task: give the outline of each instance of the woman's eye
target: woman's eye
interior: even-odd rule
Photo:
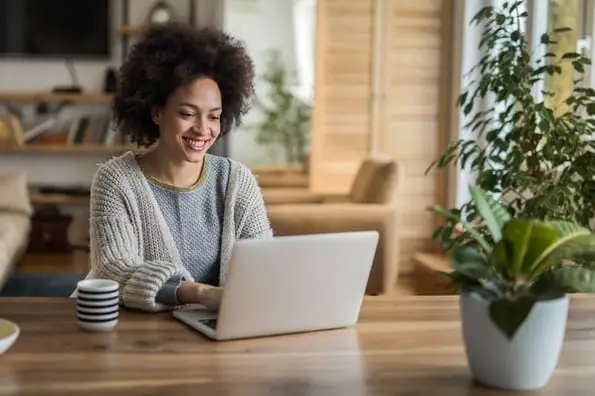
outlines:
[[[181,116],[187,118],[192,117],[192,114],[186,113],[181,113]]]

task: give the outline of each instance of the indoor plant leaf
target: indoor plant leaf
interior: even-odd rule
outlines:
[[[595,270],[576,266],[567,266],[554,270],[551,274],[553,283],[557,286],[558,289],[566,292],[579,293],[595,293]]]
[[[487,278],[491,277],[491,269],[488,262],[484,256],[480,254],[474,246],[465,246],[456,250],[453,256],[452,254],[450,265],[453,270],[457,272],[465,275],[469,278],[477,280],[487,279]]]
[[[436,205],[432,206],[430,210],[438,214],[442,215],[448,219],[452,220],[457,221],[474,240],[487,252],[491,252],[491,247],[490,245],[480,233],[467,223],[461,220],[460,216],[453,213],[453,211],[446,210]]]
[[[595,253],[595,234],[593,234],[587,229],[575,223],[569,222],[557,221],[555,222],[550,222],[551,226],[556,230],[558,237],[556,241],[542,251],[543,252],[530,263],[528,263],[526,269],[530,271],[528,279],[533,280],[553,265],[560,264],[562,260],[571,258],[589,253]]]
[[[558,234],[555,228],[547,223],[539,221],[526,219],[514,219],[507,222],[503,229],[503,237],[502,244],[506,244],[508,250],[507,265],[509,273],[513,276],[525,275],[532,269],[531,265],[540,258],[543,252],[555,244],[559,239]]]
[[[503,227],[511,218],[510,214],[506,210],[501,204],[489,196],[483,189],[473,186],[470,191],[473,201],[485,224],[490,231],[494,242],[498,242],[502,236],[501,231]]]
[[[491,301],[489,308],[489,314],[492,321],[503,333],[509,340],[513,338],[516,333],[528,316],[536,301],[535,299],[529,296],[519,296],[515,298],[503,298]]]

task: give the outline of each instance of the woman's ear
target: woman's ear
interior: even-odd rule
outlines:
[[[158,107],[153,107],[151,111],[151,115],[153,122],[157,125],[161,124],[160,123],[161,117],[161,109],[157,108]]]

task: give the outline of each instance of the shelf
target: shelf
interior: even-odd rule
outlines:
[[[135,26],[125,25],[124,26],[120,26],[118,29],[118,33],[121,35],[130,36],[134,36],[143,34],[144,30],[144,28],[139,26]]]
[[[89,202],[89,197],[83,196],[72,196],[64,194],[44,194],[37,192],[30,192],[30,199],[32,204],[55,205],[87,205]]]
[[[114,146],[90,145],[36,145],[32,144],[19,146],[15,145],[4,146],[0,144],[0,153],[20,153],[18,154],[35,153],[61,154],[68,153],[83,153],[114,154],[123,153],[127,151],[133,151],[135,152],[142,151],[134,146],[126,146],[122,145]]]
[[[0,102],[60,102],[69,101],[83,103],[110,103],[114,95],[100,92],[67,93],[37,92],[6,92],[0,91]]]

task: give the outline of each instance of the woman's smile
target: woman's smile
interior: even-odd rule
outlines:
[[[210,138],[205,139],[203,138],[195,138],[183,136],[182,138],[184,142],[186,147],[193,151],[200,152],[204,152],[207,148],[208,150],[211,140]]]

